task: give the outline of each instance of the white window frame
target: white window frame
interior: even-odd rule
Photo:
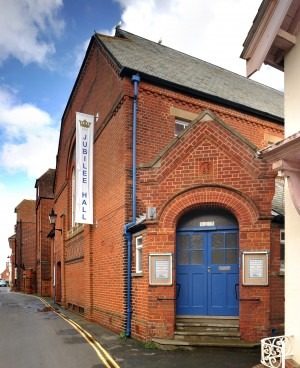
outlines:
[[[138,273],[142,273],[143,271],[142,263],[143,253],[143,236],[138,236],[135,238],[136,258],[136,262],[135,272]]]
[[[174,135],[177,136],[181,133],[177,134],[176,131],[176,126],[179,125],[184,127],[183,130],[184,130],[190,125],[190,121],[183,120],[176,118],[175,121],[175,130]]]

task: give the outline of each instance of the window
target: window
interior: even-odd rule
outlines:
[[[136,245],[136,273],[142,273],[142,256],[143,240],[142,236],[138,236],[135,241]]]
[[[190,122],[178,119],[176,119],[175,122],[175,136],[178,136],[180,134],[189,126]]]
[[[280,231],[280,272],[283,273],[284,273],[285,269],[285,232],[282,228]]]

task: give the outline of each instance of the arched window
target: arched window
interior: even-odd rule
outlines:
[[[76,162],[75,143],[71,149],[71,153],[69,157],[67,176],[68,180],[68,225],[69,229],[70,229],[76,226],[75,220],[76,198]]]
[[[75,217],[76,199],[75,195],[76,193],[76,181],[75,170],[74,166],[72,170],[71,181],[71,226],[74,227],[75,225]]]

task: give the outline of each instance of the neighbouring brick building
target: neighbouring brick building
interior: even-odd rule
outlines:
[[[232,318],[237,325],[242,341],[256,342],[271,331],[282,328],[283,314],[283,278],[280,274],[280,230],[282,226],[282,207],[272,212],[272,199],[274,205],[275,179],[271,166],[256,156],[257,149],[283,138],[282,93],[200,60],[129,33],[118,28],[114,37],[95,34],[92,38],[78,76],[63,115],[59,143],[54,191],[55,211],[57,215],[56,227],[63,230],[53,233],[53,259],[55,295],[57,301],[114,330],[145,340],[157,338],[172,339],[180,334],[179,319],[183,317],[217,317],[220,321]],[[79,225],[74,223],[73,211],[75,180],[75,115],[78,111],[95,116],[94,143],[94,225]],[[248,255],[252,257],[246,271],[243,261]],[[258,285],[251,285],[251,281],[257,281]],[[265,263],[268,254],[270,261]]]
[[[4,270],[2,271],[0,275],[0,279],[4,280],[8,282],[9,282],[10,275],[9,268],[9,262],[6,262],[6,266]]]
[[[17,278],[16,265],[15,259],[16,251],[16,236],[15,234],[11,236],[8,239],[9,246],[11,250],[10,261],[11,268],[10,269],[11,272],[10,277],[10,285],[13,291],[15,289],[16,285],[16,276]]]
[[[52,268],[51,265],[52,254],[51,247],[52,242],[48,235],[52,229],[52,225],[50,225],[48,216],[53,206],[53,197],[54,199],[53,189],[55,174],[55,169],[48,169],[40,178],[36,180],[35,189],[36,187],[36,236],[37,252],[36,267],[37,293],[42,296],[50,296],[52,292],[51,273]]]
[[[15,278],[16,276],[15,285],[15,289],[18,291],[22,291],[28,293],[36,292],[36,217],[35,208],[36,204],[35,200],[29,200],[23,199],[15,209],[17,219],[15,229],[16,232],[15,237]]]

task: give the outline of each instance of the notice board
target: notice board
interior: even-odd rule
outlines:
[[[268,285],[268,273],[269,255],[268,251],[248,251],[242,253],[243,277],[243,285],[260,285],[264,286]]]
[[[149,254],[149,285],[172,285],[172,253],[163,253],[159,254],[155,253],[153,254]]]

